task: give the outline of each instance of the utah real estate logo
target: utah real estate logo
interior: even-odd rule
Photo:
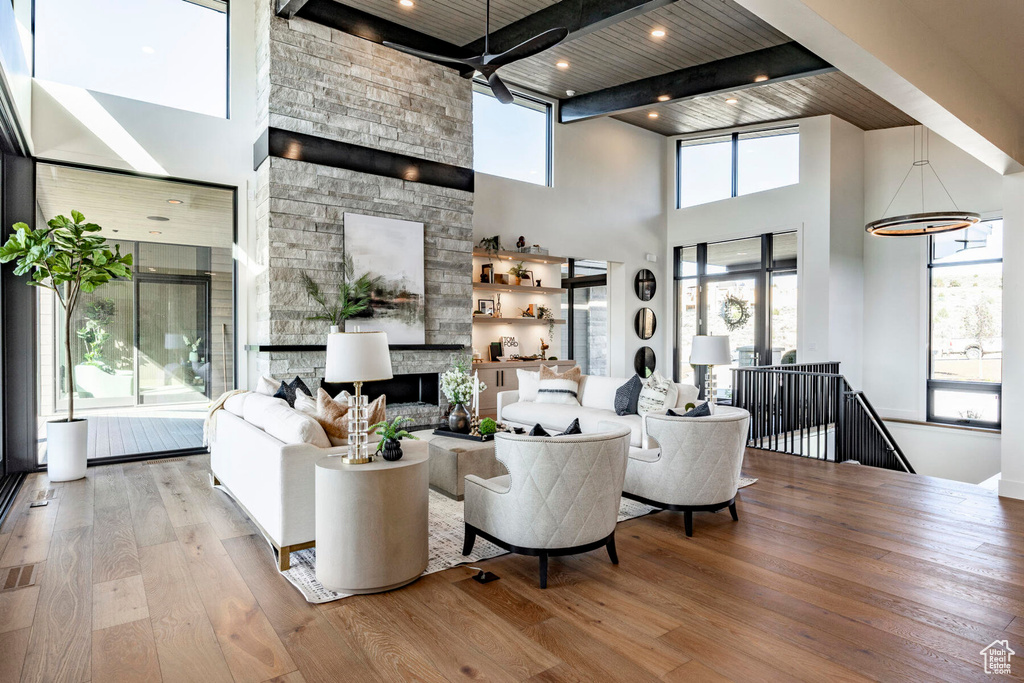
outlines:
[[[996,640],[981,651],[984,663],[984,670],[986,674],[1005,675],[1010,675],[1011,671],[1011,657],[1016,653],[1010,648],[1007,640]]]

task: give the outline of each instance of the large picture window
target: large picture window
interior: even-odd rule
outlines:
[[[683,208],[799,183],[799,127],[789,127],[680,140],[677,147],[677,208]]]
[[[227,117],[228,45],[227,1],[221,0],[35,0],[35,76],[41,79],[174,108],[220,117]]]
[[[1002,247],[1003,225],[1001,220],[989,220],[960,231],[935,235],[930,239],[930,344],[927,413],[928,421],[994,428],[999,428],[1001,423],[1002,297]]]
[[[515,92],[513,104],[505,105],[493,97],[488,86],[474,82],[473,106],[474,171],[546,186],[551,186],[551,104]]]
[[[730,341],[732,363],[728,366],[715,366],[716,401],[729,402],[732,396],[732,367],[787,364],[795,363],[797,358],[797,233],[789,232],[714,243],[707,243],[675,248],[676,318],[675,381],[704,385],[704,380],[688,362],[694,335],[727,335]]]
[[[562,268],[562,287],[566,289],[561,302],[562,316],[567,322],[567,333],[561,336],[561,358],[575,360],[585,374],[607,376],[609,371],[609,313],[608,309],[607,262],[577,259],[570,259]]]

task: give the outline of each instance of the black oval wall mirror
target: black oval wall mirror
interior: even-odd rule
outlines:
[[[647,340],[652,338],[656,330],[657,324],[656,315],[652,309],[646,307],[637,311],[634,322],[634,326],[635,332],[640,339]]]
[[[656,291],[656,279],[654,273],[648,269],[642,269],[636,274],[634,282],[634,287],[636,295],[641,301],[650,301],[653,297]]]
[[[656,358],[655,353],[651,347],[644,346],[637,350],[634,359],[634,367],[637,374],[643,378],[649,377],[654,371],[656,367]]]

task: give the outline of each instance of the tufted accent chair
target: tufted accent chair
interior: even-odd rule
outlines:
[[[613,563],[617,563],[614,541],[614,531],[618,516],[630,439],[630,429],[616,427],[600,433],[551,437],[537,437],[502,433],[495,436],[495,453],[497,460],[504,464],[510,474],[485,480],[472,474],[465,478],[465,541],[463,555],[470,554],[477,534],[508,551],[540,557],[540,587],[546,587],[548,557],[581,553],[605,546]]]
[[[725,406],[716,406],[714,415],[698,418],[672,417],[662,414],[647,414],[646,419],[647,434],[661,447],[635,452],[629,457],[623,496],[660,508],[684,512],[684,522],[687,536],[692,536],[692,512],[697,511],[717,511],[728,507],[734,520],[738,520],[735,503],[743,458],[748,437],[749,414],[746,410]]]

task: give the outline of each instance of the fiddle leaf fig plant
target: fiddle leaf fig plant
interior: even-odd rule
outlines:
[[[16,262],[15,275],[29,275],[28,284],[50,290],[56,295],[65,315],[65,330],[71,330],[72,318],[83,293],[90,293],[115,278],[132,279],[132,254],[120,254],[120,246],[115,244],[113,251],[108,247],[106,239],[99,234],[101,227],[93,223],[88,223],[82,213],[73,210],[70,219],[60,214],[49,221],[45,227],[34,230],[24,223],[17,223],[13,226],[14,232],[0,249],[0,263]],[[68,422],[74,421],[74,362],[72,356],[71,334],[66,332],[64,341],[66,366],[65,380],[68,399]]]

